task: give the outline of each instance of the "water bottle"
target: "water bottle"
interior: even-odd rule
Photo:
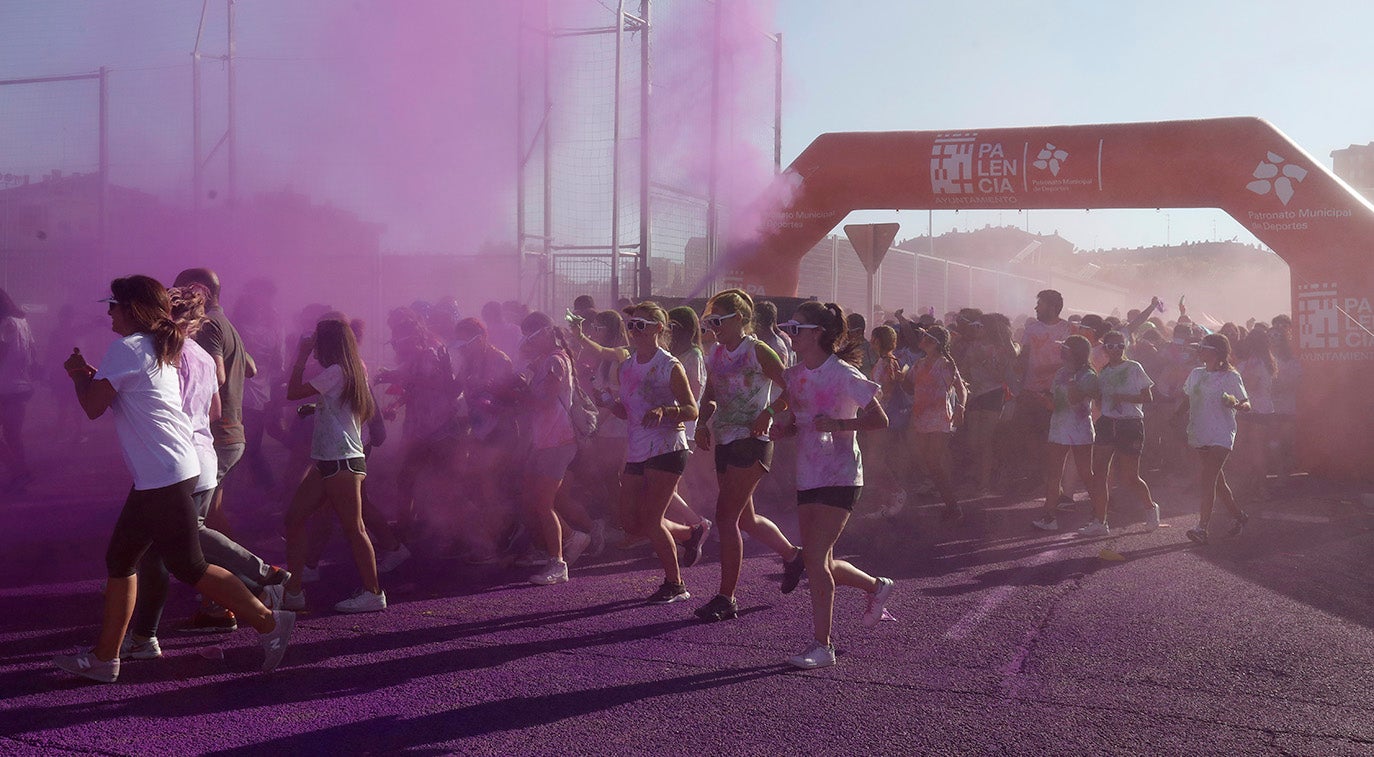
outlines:
[[[818,444],[821,450],[826,453],[833,451],[834,445],[834,439],[833,434],[829,431],[820,431],[817,435]],[[820,420],[826,416],[817,416],[816,420]]]

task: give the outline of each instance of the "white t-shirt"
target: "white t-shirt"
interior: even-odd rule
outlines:
[[[1189,444],[1194,447],[1215,446],[1233,449],[1236,435],[1236,409],[1225,406],[1222,395],[1229,394],[1236,398],[1237,403],[1246,401],[1248,397],[1241,375],[1233,370],[1209,371],[1204,367],[1198,367],[1191,372],[1184,385],[1184,391],[1189,400],[1189,417],[1188,434]]]
[[[1249,392],[1249,397],[1253,413],[1267,415],[1275,412],[1274,387],[1276,375],[1270,373],[1268,365],[1261,359],[1246,359],[1241,361],[1237,367]]]
[[[706,359],[701,348],[694,345],[678,357],[684,368],[691,391],[699,403],[707,376]],[[689,441],[695,437],[696,420],[685,422],[685,432]]]
[[[199,493],[217,487],[218,461],[214,448],[209,415],[213,400],[219,389],[216,364],[211,356],[195,340],[187,339],[183,348],[178,371],[183,410],[189,419],[192,427],[192,440],[198,456],[201,471],[194,492]]]
[[[661,348],[656,350],[647,362],[641,363],[637,355],[633,355],[621,364],[619,371],[621,397],[627,416],[628,437],[626,451],[626,462],[638,463],[663,454],[689,449],[683,423],[666,423],[650,428],[643,425],[643,417],[650,409],[678,404],[671,390],[671,379],[674,368],[681,362]]]
[[[1061,319],[1057,324],[1049,325],[1036,320],[1031,321],[1026,325],[1023,338],[1023,351],[1029,349],[1028,370],[1023,387],[1026,391],[1045,392],[1050,391],[1056,373],[1062,364],[1059,343],[1072,334],[1072,325],[1067,321]]]
[[[364,457],[364,449],[361,437],[361,425],[357,414],[344,401],[343,396],[346,380],[341,366],[336,364],[327,367],[308,382],[319,394],[312,437],[311,456],[313,460],[330,461]],[[365,383],[366,376],[357,378]]]
[[[820,366],[812,371],[801,362],[785,371],[785,383],[789,404],[797,423],[797,488],[801,491],[830,486],[863,486],[863,473],[857,434],[853,431],[817,432],[814,426],[815,419],[822,416],[834,419],[852,419],[876,397],[880,389],[879,385],[869,380],[856,368],[832,355]]]
[[[117,393],[111,405],[123,456],[134,481],[134,490],[148,490],[166,487],[200,476],[200,464],[192,439],[191,422],[183,410],[178,370],[158,363],[153,337],[144,333],[136,333],[111,343],[94,378],[107,380]]]
[[[712,386],[716,409],[710,420],[714,444],[722,445],[751,437],[753,423],[777,395],[777,387],[764,373],[757,356],[761,340],[747,334],[733,352],[718,342],[713,346],[707,360],[708,372]],[[757,438],[766,441],[770,438],[766,434]]]
[[[559,350],[536,360],[528,366],[533,397],[530,418],[532,442],[535,450],[550,449],[576,442],[576,434],[569,413],[572,401],[572,366],[567,357]]]
[[[1048,441],[1055,444],[1071,446],[1090,445],[1095,441],[1095,431],[1092,420],[1091,408],[1092,402],[1090,395],[1094,393],[1097,377],[1088,367],[1077,371],[1062,366],[1055,375],[1051,386],[1054,406],[1050,421]],[[1070,401],[1069,387],[1075,387],[1085,395],[1077,402]]]
[[[1144,414],[1141,403],[1123,401],[1116,398],[1123,396],[1138,396],[1144,389],[1153,387],[1153,383],[1140,363],[1132,360],[1124,360],[1120,365],[1103,367],[1098,374],[1098,382],[1101,393],[1101,403],[1102,415],[1112,418],[1123,419],[1144,419]]]

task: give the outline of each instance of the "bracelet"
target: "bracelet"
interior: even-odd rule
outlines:
[[[765,407],[764,410],[768,413],[770,417],[775,417],[775,411],[771,404]]]

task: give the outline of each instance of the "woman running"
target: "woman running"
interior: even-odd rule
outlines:
[[[965,414],[970,446],[976,461],[978,492],[988,494],[992,492],[994,464],[997,458],[998,427],[1014,376],[1018,350],[1012,339],[1010,320],[1000,313],[984,313],[971,326],[973,341],[966,353],[969,382],[969,398]]]
[[[864,377],[854,365],[840,358],[857,346],[846,341],[846,319],[838,304],[813,302],[801,303],[790,322],[779,325],[790,336],[799,362],[784,373],[784,394],[768,406],[769,416],[781,408],[791,408],[794,421],[782,434],[797,433],[797,499],[804,557],[812,602],[814,639],[803,652],[787,660],[794,666],[807,669],[834,665],[836,657],[831,635],[836,584],[861,589],[870,595],[862,623],[869,628],[880,622],[895,585],[890,578],[874,577],[833,556],[833,549],[853,510],[863,485],[863,468],[855,432],[885,428],[889,421],[878,399],[880,388]]]
[[[308,543],[308,519],[326,501],[334,512],[347,539],[363,586],[351,598],[335,604],[335,611],[346,613],[378,612],[386,609],[386,596],[379,583],[376,555],[363,520],[361,483],[366,474],[365,451],[361,436],[361,425],[372,417],[376,409],[369,389],[366,370],[358,353],[354,334],[343,314],[333,313],[319,321],[313,333],[302,336],[287,388],[286,399],[293,401],[318,396],[310,456],[315,462],[297,489],[286,516],[288,568],[292,575],[285,586],[284,607],[303,610],[306,601],[301,587]],[[311,352],[324,370],[307,382],[302,379]]]
[[[1188,400],[1189,419],[1187,428],[1189,445],[1198,450],[1201,465],[1200,484],[1202,490],[1198,525],[1187,532],[1187,537],[1196,543],[1207,544],[1209,540],[1209,526],[1215,502],[1219,498],[1234,520],[1229,536],[1241,535],[1250,517],[1237,505],[1222,469],[1236,441],[1236,410],[1249,411],[1251,407],[1241,375],[1230,364],[1230,341],[1222,334],[1207,334],[1198,346],[1198,353],[1204,365],[1194,369],[1185,382],[1184,392]]]
[[[555,503],[568,468],[577,452],[576,434],[569,412],[573,399],[572,360],[560,333],[547,314],[536,311],[525,317],[519,326],[523,336],[521,350],[529,362],[525,376],[529,389],[529,405],[532,448],[526,463],[521,490],[532,530],[543,543],[549,559],[542,570],[529,578],[533,584],[550,585],[568,581],[568,563],[564,560],[562,525],[555,511]]]
[[[718,339],[708,356],[706,383],[701,400],[703,415],[695,430],[695,443],[705,452],[713,449],[719,488],[715,515],[721,546],[721,576],[718,595],[694,612],[702,620],[713,621],[736,618],[738,611],[735,595],[743,562],[743,530],[780,555],[785,562],[782,592],[789,593],[796,587],[803,570],[800,548],[793,545],[772,521],[756,513],[753,497],[757,484],[772,466],[773,444],[768,433],[776,409],[770,405],[780,393],[785,368],[776,352],[751,333],[754,311],[751,296],[736,288],[717,293],[707,304],[705,321]]]
[[[183,411],[177,366],[185,338],[172,320],[167,289],[149,276],[132,276],[113,280],[108,304],[112,330],[121,337],[110,346],[98,371],[75,349],[63,366],[73,381],[79,404],[92,420],[113,409],[121,450],[134,481],[113,531],[106,557],[107,574],[104,615],[99,640],[93,649],[56,657],[53,664],[66,671],[101,682],[114,682],[119,676],[121,646],[136,600],[135,568],[146,550],[154,549],[177,578],[229,609],[259,632],[265,655],[263,671],[271,671],[281,663],[296,618],[293,613],[264,607],[239,580],[224,569],[207,564],[200,550],[192,492],[199,478],[200,466],[189,420]]]
[[[1097,394],[1097,378],[1090,364],[1092,346],[1085,337],[1075,334],[1060,342],[1061,366],[1052,379],[1050,397],[1053,404],[1048,437],[1048,453],[1045,472],[1046,497],[1042,516],[1031,523],[1036,528],[1048,531],[1058,531],[1057,510],[1062,491],[1061,482],[1065,460],[1071,452],[1080,478],[1091,488],[1093,443],[1095,437],[1091,413],[1092,398]]]
[[[1123,332],[1114,330],[1104,334],[1101,344],[1107,356],[1107,362],[1098,375],[1101,414],[1095,424],[1095,447],[1093,457],[1093,476],[1089,484],[1095,518],[1077,532],[1082,536],[1107,536],[1110,532],[1107,522],[1109,491],[1113,461],[1119,462],[1121,474],[1117,480],[1147,505],[1147,529],[1152,531],[1159,527],[1159,506],[1153,502],[1149,487],[1139,474],[1140,460],[1144,445],[1144,419],[1143,404],[1151,402],[1153,382],[1139,362],[1125,358],[1126,338]]]
[[[691,598],[682,579],[675,538],[684,542],[684,565],[689,567],[698,560],[707,528],[704,524],[691,527],[667,520],[666,512],[689,456],[684,424],[697,418],[697,406],[682,364],[663,348],[668,328],[668,313],[657,304],[647,300],[632,307],[627,325],[634,353],[619,366],[620,401],[613,407],[617,416],[626,419],[628,430],[625,465],[621,486],[622,513],[631,513],[632,532],[646,536],[660,561],[665,577],[663,585],[646,600],[652,604],[667,604]]]
[[[933,325],[922,330],[919,345],[924,356],[906,372],[906,389],[912,394],[913,402],[911,425],[914,463],[924,466],[944,502],[943,520],[957,520],[963,516],[954,487],[949,443],[956,427],[962,424],[967,400],[967,388],[949,351],[950,334],[943,326]]]

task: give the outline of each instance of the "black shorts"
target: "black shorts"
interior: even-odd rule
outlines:
[[[1095,446],[1110,447],[1120,454],[1138,456],[1142,453],[1144,444],[1144,419],[1130,419],[1114,418],[1103,415],[1095,421]]]
[[[646,470],[656,470],[681,476],[685,470],[690,453],[688,450],[680,450],[659,455],[640,462],[626,462],[624,469],[624,475],[643,476]]]
[[[983,411],[992,412],[1000,412],[1005,401],[1005,389],[988,391],[968,399],[966,408],[967,412]]]
[[[340,460],[316,461],[316,466],[323,479],[327,479],[346,470],[350,471],[355,474],[366,475],[366,467],[365,458],[360,457]]]
[[[1052,411],[1042,400],[1041,396],[1029,391],[1023,391],[1017,396],[1013,423],[1027,434],[1033,438],[1044,440],[1048,435]]]
[[[714,449],[715,468],[718,474],[723,474],[727,466],[739,468],[748,468],[760,463],[765,471],[771,470],[774,443],[751,437],[747,437],[723,445],[717,444]]]
[[[852,512],[860,496],[862,486],[830,486],[804,490],[798,490],[797,495],[797,505],[812,504],[821,504],[846,510]]]

